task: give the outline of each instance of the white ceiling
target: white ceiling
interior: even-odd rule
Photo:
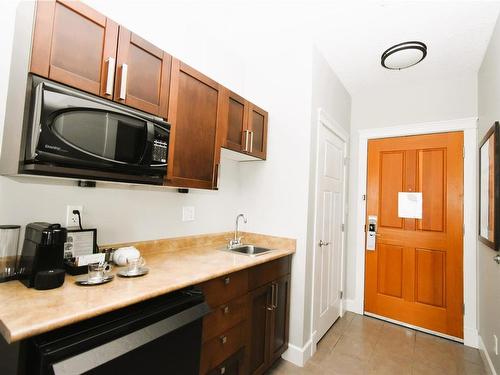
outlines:
[[[314,38],[318,47],[351,94],[374,87],[378,88],[388,85],[410,84],[412,82],[433,79],[447,79],[466,74],[477,74],[500,10],[500,1],[472,1],[347,1],[319,2],[316,8],[319,12],[315,15]],[[416,66],[400,71],[392,71],[381,68],[380,57],[384,50],[395,44],[410,40],[417,40],[426,43],[428,47],[428,54],[425,60]]]

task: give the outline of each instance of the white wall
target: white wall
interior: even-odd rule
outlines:
[[[355,295],[357,274],[356,263],[356,247],[357,219],[356,212],[357,202],[362,199],[355,194],[358,184],[358,144],[359,140],[358,131],[362,129],[378,128],[435,121],[440,121],[474,117],[477,116],[477,78],[473,74],[465,76],[454,79],[423,81],[416,82],[412,85],[396,86],[387,86],[360,92],[353,96],[351,130],[350,172],[349,188],[354,193],[350,195],[348,207],[351,213],[348,222],[347,277],[347,298],[351,301],[364,297]],[[405,71],[395,71],[394,74],[405,74]]]
[[[500,373],[500,357],[494,353],[494,340],[493,335],[500,336],[500,266],[491,259],[498,254],[478,240],[478,295],[479,333],[495,368],[497,373]],[[498,20],[479,72],[478,79],[479,139],[480,142],[485,134],[495,121],[500,121],[500,24]]]
[[[319,123],[318,110],[320,109],[332,120],[344,129],[346,134],[349,134],[351,118],[351,96],[319,50],[314,46],[312,57],[312,99],[311,101],[310,156],[308,212],[307,252],[306,269],[312,271],[307,273],[306,282],[306,300],[312,302],[305,305],[305,313],[306,321],[312,321],[313,290],[312,292],[314,258],[313,260],[314,249],[318,246],[314,243],[315,227],[316,181],[316,173],[318,134],[318,121]],[[303,333],[306,335],[311,332],[312,326],[306,326]],[[345,195],[348,196],[347,190]]]
[[[285,18],[281,3],[188,0],[152,1],[86,0],[88,4],[238,93],[269,111],[268,157],[266,162],[236,163],[224,160],[221,171],[220,188],[218,192],[192,190],[188,195],[180,195],[174,190],[99,184],[97,189],[83,189],[66,182],[0,177],[0,223],[25,224],[33,220],[64,221],[66,204],[84,204],[84,225],[98,227],[100,243],[142,240],[172,236],[232,230],[236,214],[243,211],[248,217],[248,224],[243,226],[243,230],[297,238],[297,252],[293,259],[291,307],[290,345],[301,349],[309,338],[310,290],[305,290],[308,274],[306,249],[310,143],[312,75],[318,64],[313,65],[311,40],[294,21],[301,18],[301,7],[287,9]],[[11,53],[15,1],[2,8],[0,28],[2,59],[0,59],[0,113],[3,117],[7,92],[8,57]],[[337,79],[333,78],[332,84],[339,93],[329,96],[330,83],[324,85],[321,94],[327,95],[321,105],[332,109],[332,116],[345,126],[349,126],[350,109],[345,106],[348,101]],[[181,208],[184,204],[196,207],[196,222],[181,223]],[[318,83],[326,69],[322,60],[320,73],[314,73]],[[334,75],[328,71],[328,81]]]

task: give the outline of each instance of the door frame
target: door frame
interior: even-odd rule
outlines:
[[[356,195],[357,207],[352,207],[356,217],[355,222],[356,226],[353,232],[356,257],[355,265],[356,275],[355,298],[348,301],[348,310],[364,315],[365,252],[365,236],[364,227],[366,219],[366,196],[368,141],[370,139],[406,136],[460,131],[464,132],[464,200],[463,215],[464,219],[463,266],[464,303],[465,305],[463,321],[464,325],[464,344],[476,348],[478,347],[477,313],[477,293],[476,289],[477,279],[476,259],[477,235],[477,178],[477,118],[465,118],[461,119],[436,122],[430,122],[370,129],[363,129],[358,131],[358,183]]]
[[[347,182],[348,173],[349,133],[326,113],[322,108],[318,108],[317,113],[316,136],[316,142],[314,174],[312,179],[314,186],[312,187],[314,196],[314,205],[312,213],[313,217],[312,240],[310,244],[313,248],[312,255],[312,280],[311,299],[312,303],[311,310],[311,357],[316,351],[316,344],[315,346],[317,332],[316,330],[314,290],[316,286],[314,274],[315,274],[317,249],[316,244],[318,240],[316,237],[318,196],[317,191],[318,184],[317,180],[319,173],[319,157],[320,127],[324,126],[345,143],[343,155],[344,159],[343,168],[343,206],[342,219],[344,227],[342,234],[341,258],[340,260],[341,264],[340,287],[341,291],[345,293],[345,274],[346,270],[345,263],[345,254],[347,243],[347,209],[348,197],[347,191],[348,181]],[[340,316],[343,317],[345,310],[345,299],[341,297],[340,304]]]

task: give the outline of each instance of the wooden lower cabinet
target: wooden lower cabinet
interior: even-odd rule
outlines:
[[[261,375],[278,359],[288,346],[290,283],[290,257],[282,258],[245,270],[208,281],[200,286],[204,293],[207,301],[213,312],[204,318],[200,375],[230,374],[245,375]]]

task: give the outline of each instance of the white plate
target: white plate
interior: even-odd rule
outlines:
[[[122,277],[139,277],[145,275],[149,272],[149,269],[145,267],[143,267],[135,271],[130,271],[127,269],[120,271],[117,274]]]

